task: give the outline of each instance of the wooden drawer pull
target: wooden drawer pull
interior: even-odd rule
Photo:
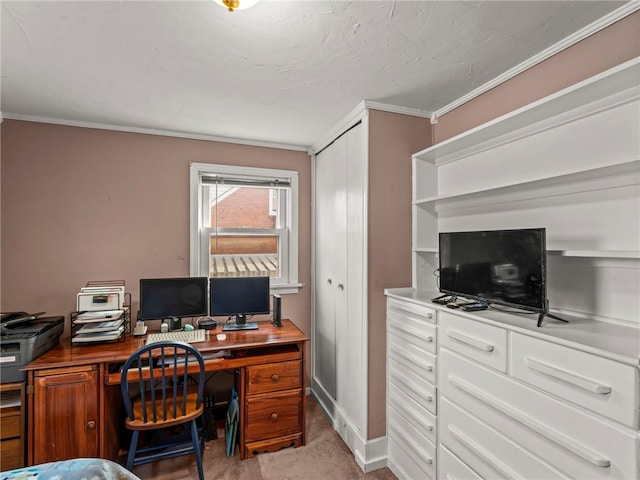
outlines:
[[[453,375],[449,375],[449,382],[456,387],[479,400],[494,409],[499,411],[528,428],[534,431],[596,466],[604,468],[610,467],[611,461],[588,447],[569,437],[553,429],[523,412],[482,390]]]
[[[271,414],[271,420],[274,422],[276,422],[278,418],[278,414],[274,412],[274,413]]]
[[[450,434],[467,448],[473,451],[487,463],[500,472],[507,478],[514,479],[523,478],[514,471],[505,465],[495,456],[471,439],[465,434],[450,424],[448,427]]]
[[[271,376],[273,382],[277,382],[279,380],[279,376],[277,374],[273,374],[272,377]]]
[[[593,393],[604,395],[611,393],[612,389],[610,386],[601,384],[596,381],[583,377],[577,375],[567,371],[545,363],[530,357],[525,357],[525,363],[530,369],[547,376],[549,376],[570,384]]]
[[[94,429],[96,426],[96,422],[94,421],[89,421],[87,424],[87,428],[90,429]]]
[[[496,348],[492,345],[472,337],[466,335],[461,333],[454,330],[449,329],[447,332],[447,336],[452,339],[465,344],[472,347],[486,352],[491,352]]]

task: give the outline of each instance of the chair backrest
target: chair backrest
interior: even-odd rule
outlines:
[[[143,410],[135,415],[136,419],[144,423],[174,421],[201,407],[205,379],[204,360],[199,351],[190,344],[174,341],[166,341],[145,345],[133,353],[125,363],[121,372],[121,389],[126,412],[129,419],[134,420],[134,410],[131,391],[139,395],[139,401],[135,403]],[[197,386],[190,386],[191,381],[196,381]],[[190,393],[197,389],[197,395]],[[133,385],[137,385],[135,391]]]

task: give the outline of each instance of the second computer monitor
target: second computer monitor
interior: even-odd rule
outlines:
[[[269,277],[262,276],[258,277],[216,277],[210,278],[210,316],[226,316],[234,318],[234,322],[226,324],[222,328],[226,330],[253,329],[258,328],[257,322],[246,323],[247,315],[270,314],[270,282]]]

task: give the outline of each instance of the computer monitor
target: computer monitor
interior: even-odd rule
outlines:
[[[210,277],[210,315],[233,317],[233,322],[224,324],[222,330],[242,330],[259,328],[257,322],[247,322],[245,318],[249,315],[270,313],[270,278],[265,276],[257,277]]]
[[[207,277],[188,277],[186,278],[149,278],[140,280],[140,301],[139,320],[171,319],[173,328],[181,328],[181,318],[186,317],[208,316]]]

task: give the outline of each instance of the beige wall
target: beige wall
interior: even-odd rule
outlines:
[[[412,274],[412,207],[412,166],[411,155],[431,145],[431,127],[428,119],[371,110],[369,114],[368,255],[368,345],[369,359],[368,382],[368,439],[384,436],[386,431],[386,299],[383,289],[411,286]]]
[[[189,276],[189,162],[196,162],[268,167],[298,171],[300,189],[299,230],[299,280],[306,285],[297,294],[285,295],[282,301],[283,314],[293,320],[305,333],[310,334],[311,168],[310,157],[304,152],[131,133],[8,120],[2,122],[1,282],[0,303],[2,311],[21,310],[68,316],[75,306],[77,292],[89,280],[122,279],[133,298],[134,316],[138,309],[139,278],[148,277]]]
[[[531,68],[519,75],[455,109],[440,118],[434,129],[436,142],[440,142],[574,84],[640,55],[640,11],[638,11]]]

